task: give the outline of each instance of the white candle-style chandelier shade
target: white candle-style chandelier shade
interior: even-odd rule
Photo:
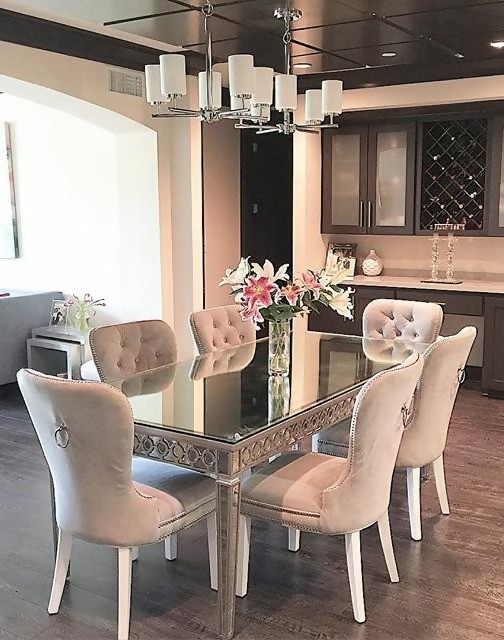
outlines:
[[[213,69],[212,52],[212,39],[209,22],[215,10],[210,0],[206,0],[201,10],[203,14],[206,42],[205,70],[198,74],[199,110],[181,107],[178,103],[187,93],[187,81],[186,58],[182,53],[166,54],[161,55],[159,65],[146,65],[145,70],[147,102],[157,109],[152,117],[197,117],[204,122],[213,122],[225,118],[237,119],[236,128],[253,128],[259,133],[275,132],[289,134],[298,131],[312,131],[323,128],[337,127],[334,118],[342,113],[343,84],[338,80],[327,80],[322,82],[322,88],[307,90],[305,98],[305,110],[306,124],[294,124],[293,113],[298,106],[297,76],[292,74],[290,69],[291,23],[301,18],[302,12],[296,9],[279,8],[274,11],[275,18],[284,20],[285,73],[275,75],[272,67],[255,67],[253,55],[246,54],[231,55],[228,59],[230,104],[229,109],[222,106],[222,75]],[[283,122],[279,124],[269,124],[273,105],[276,111],[283,113]]]

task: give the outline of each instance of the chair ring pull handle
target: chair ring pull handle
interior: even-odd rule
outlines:
[[[67,448],[70,442],[70,433],[68,428],[66,424],[62,422],[57,429],[54,434],[55,441],[58,447],[65,449]]]
[[[465,382],[466,378],[466,371],[465,367],[460,367],[457,374],[458,376],[458,380],[459,384],[463,384]]]

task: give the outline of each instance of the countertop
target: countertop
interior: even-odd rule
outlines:
[[[381,276],[371,277],[358,275],[351,279],[344,280],[343,284],[351,286],[371,286],[389,288],[402,288],[458,292],[494,294],[504,294],[504,281],[479,280],[464,280],[462,276],[459,278],[465,281],[460,284],[456,285],[440,283],[429,283],[421,282],[422,278],[428,276],[416,277],[392,276]]]

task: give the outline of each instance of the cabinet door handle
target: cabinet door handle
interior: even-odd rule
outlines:
[[[359,202],[359,225],[360,227],[364,227],[364,202],[365,201],[361,200]]]
[[[367,205],[367,228],[368,230],[371,228],[372,224],[372,202],[370,201],[368,201]]]

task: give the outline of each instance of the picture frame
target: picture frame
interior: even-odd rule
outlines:
[[[52,302],[51,313],[49,321],[49,326],[66,326],[68,321],[68,314],[69,308],[66,300],[53,300]]]
[[[329,273],[337,273],[343,268],[348,271],[347,279],[355,278],[356,263],[357,243],[329,243],[327,248],[326,265],[325,269]]]

